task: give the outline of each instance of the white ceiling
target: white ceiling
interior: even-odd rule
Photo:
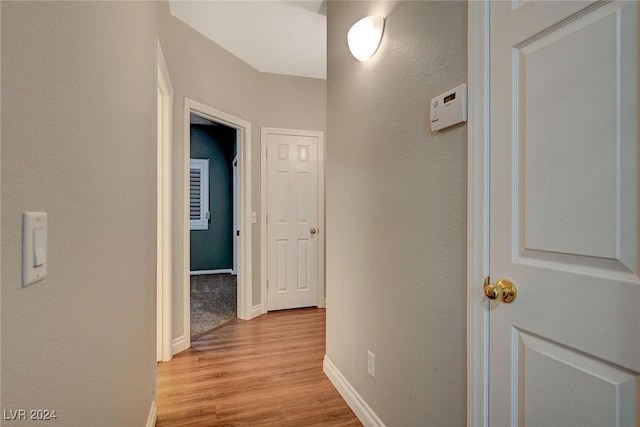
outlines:
[[[178,1],[169,1],[172,14],[219,45],[261,72],[326,79],[326,5],[324,0],[292,0],[224,1],[216,0],[194,1]]]

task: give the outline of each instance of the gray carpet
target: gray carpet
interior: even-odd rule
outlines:
[[[237,308],[237,287],[236,276],[229,274],[217,274],[213,275],[195,275],[190,277],[191,285],[191,337],[197,337],[231,320],[236,318]]]

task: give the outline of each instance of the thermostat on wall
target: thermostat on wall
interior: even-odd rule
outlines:
[[[434,131],[449,127],[467,120],[467,87],[464,83],[432,99],[430,109],[430,116],[431,130]]]

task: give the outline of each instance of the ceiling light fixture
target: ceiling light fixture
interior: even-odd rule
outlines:
[[[378,48],[382,37],[384,26],[384,18],[380,16],[368,16],[357,21],[349,30],[347,36],[347,40],[349,48],[353,56],[360,61],[365,61],[372,57]]]

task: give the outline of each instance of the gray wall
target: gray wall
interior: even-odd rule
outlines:
[[[187,97],[252,123],[252,209],[260,219],[260,126],[267,126],[326,131],[326,82],[321,80],[262,73],[242,61],[171,15],[167,4],[162,4],[161,42],[174,89],[173,170],[174,177],[183,177],[183,122],[184,98]],[[183,337],[183,300],[182,287],[183,255],[182,238],[183,210],[182,203],[183,193],[182,182],[176,178],[172,189],[174,199],[173,220],[173,338]],[[260,305],[260,224],[253,224],[252,233],[253,249],[252,305]]]
[[[113,3],[109,2],[2,2],[2,201],[2,290],[2,409],[56,409],[58,426],[144,426],[154,397],[155,369],[156,226],[155,221],[155,42],[159,21],[158,3],[146,2]],[[34,210],[48,212],[48,277],[24,289],[21,285],[21,213]],[[39,425],[43,422],[6,422],[2,425]]]
[[[172,300],[173,338],[181,337],[190,332],[183,330],[183,310],[182,273],[187,266],[183,265],[183,191],[184,134],[184,98],[189,98],[252,123],[253,127],[252,132],[253,146],[258,148],[260,143],[258,94],[259,90],[259,73],[254,69],[171,15],[168,4],[162,4],[161,25],[161,43],[174,91],[173,156],[173,186],[172,190],[173,204],[173,287]],[[253,296],[258,295],[260,289],[259,280],[259,224],[255,224],[252,229],[254,250],[253,283]],[[260,201],[259,190],[259,150],[255,148],[252,152],[252,187],[255,191],[252,195],[253,210],[258,211]]]
[[[261,125],[267,127],[274,127],[305,130],[326,131],[326,90],[327,84],[326,80],[297,77],[266,73],[260,73],[260,107]]]
[[[466,2],[351,2],[328,2],[328,43],[327,252],[327,356],[387,426],[452,426],[465,424],[465,334],[466,126],[462,125],[434,134],[428,129],[429,99],[466,81]],[[383,40],[377,53],[369,62],[360,63],[351,56],[346,45],[346,33],[355,20],[377,13],[387,17]],[[367,349],[376,355],[377,379],[371,379],[367,373]]]
[[[262,74],[171,16],[166,2],[2,2],[2,153],[1,292],[2,316],[2,408],[50,408],[58,410],[58,423],[65,426],[144,425],[152,400],[155,381],[155,239],[155,35],[160,37],[174,89],[174,128],[173,141],[174,177],[183,176],[183,103],[186,96],[253,123],[253,209],[260,216],[260,125],[325,131],[325,81]],[[20,284],[21,212],[40,209],[49,213],[49,276],[43,281],[23,289]],[[176,179],[174,189],[174,337],[183,335],[181,279],[182,263],[182,183]],[[253,304],[259,304],[260,232],[258,223],[253,228]]]

